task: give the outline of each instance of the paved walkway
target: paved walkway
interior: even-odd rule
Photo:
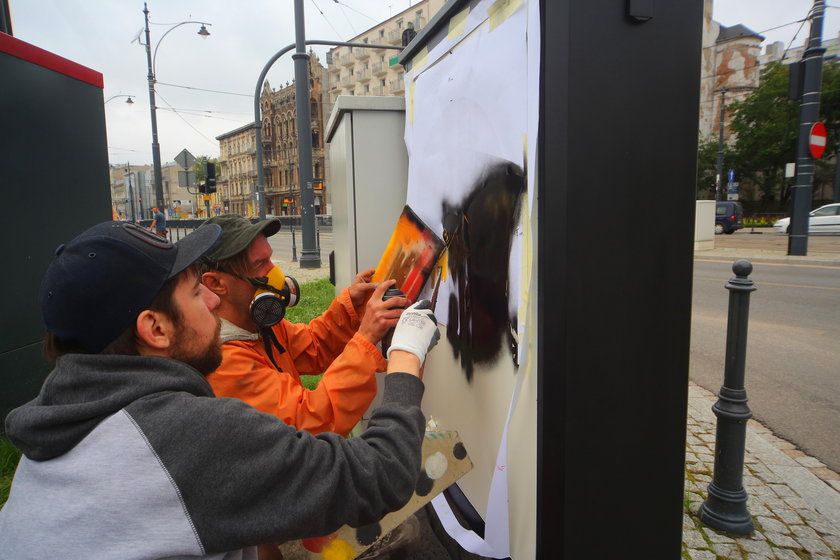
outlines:
[[[692,383],[689,389],[685,490],[687,506],[683,519],[683,557],[693,560],[735,559],[764,560],[826,560],[840,558],[840,476],[815,459],[807,456],[790,443],[780,439],[754,420],[748,421],[744,472],[744,487],[748,496],[747,508],[755,521],[756,533],[745,537],[730,535],[707,527],[698,520],[697,512],[707,495],[707,488],[713,477],[716,418],[711,409],[717,397]]]
[[[716,418],[711,409],[716,400],[716,396],[691,382],[689,391],[686,462],[686,506],[683,525],[683,557],[693,560],[735,559],[764,560],[824,560],[840,558],[840,475],[797,449],[795,445],[777,437],[755,420],[748,421],[744,472],[744,487],[748,496],[747,508],[755,521],[756,533],[745,537],[731,535],[703,526],[696,513],[707,495],[707,488],[713,477]],[[768,232],[765,237],[723,236],[715,249],[695,252],[695,260],[749,260],[753,263],[770,263],[840,267],[839,238],[812,239],[807,256],[790,256],[786,254],[786,239]],[[824,428],[837,430],[837,426]]]

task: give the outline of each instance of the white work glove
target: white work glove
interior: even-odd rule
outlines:
[[[392,351],[400,350],[412,353],[417,357],[422,365],[429,350],[436,345],[440,337],[436,319],[430,308],[432,303],[428,300],[421,300],[407,308],[402,314],[395,328],[387,354],[388,359]]]

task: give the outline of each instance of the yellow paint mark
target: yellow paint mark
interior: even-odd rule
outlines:
[[[445,249],[442,253],[438,262],[438,268],[441,279],[441,281],[445,281],[447,277],[448,273],[448,249]]]
[[[454,39],[463,34],[466,24],[468,16],[470,12],[470,8],[468,7],[463,10],[451,18],[449,24],[448,39]]]
[[[413,58],[411,67],[412,73],[417,74],[421,68],[427,64],[428,58],[428,48],[424,46]]]
[[[322,556],[324,560],[351,560],[357,555],[348,543],[342,539],[336,538],[327,544],[322,551]]]
[[[527,323],[527,312],[529,307],[531,275],[533,271],[533,252],[531,232],[530,205],[527,190],[521,201],[520,226],[522,230],[522,245],[521,258],[520,287],[522,299],[522,307],[519,312],[523,315],[523,322]]]
[[[487,10],[490,29],[491,32],[499,26],[522,6],[522,0],[496,0]]]
[[[523,132],[523,152],[524,172],[526,180],[526,190],[527,188],[527,180],[529,168],[528,153],[528,137],[527,132]]]
[[[408,94],[409,114],[409,124],[413,124],[414,120],[414,114],[415,86],[416,82],[412,78],[409,88]]]

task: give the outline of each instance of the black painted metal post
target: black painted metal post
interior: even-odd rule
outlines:
[[[823,16],[825,9],[825,0],[815,0],[811,13],[811,32],[803,58],[803,88],[800,103],[799,131],[796,155],[796,176],[794,185],[791,190],[791,217],[788,241],[788,255],[807,255],[809,224],[809,213],[812,208],[812,190],[815,171],[815,163],[810,150],[810,129],[819,119],[823,54],[826,50],[822,45]]]
[[[295,237],[294,218],[294,214],[292,214],[292,219],[290,223],[290,227],[292,236],[292,261],[297,263],[297,258],[296,241]]]
[[[718,148],[716,162],[716,185],[715,200],[720,201],[725,201],[727,197],[724,193],[723,180],[724,146],[724,137],[725,113],[726,107],[725,96],[727,89],[723,88],[721,91],[719,129]]]
[[[726,345],[724,383],[720,391],[719,398],[712,408],[717,418],[714,476],[708,488],[708,497],[701,506],[698,513],[702,522],[713,528],[741,535],[751,534],[754,530],[753,520],[746,506],[747,494],[743,486],[743,471],[747,420],[753,416],[747,404],[747,395],[744,387],[746,350],[750,292],[757,290],[749,276],[754,268],[748,260],[738,260],[732,266],[735,276],[724,286],[730,291]]]

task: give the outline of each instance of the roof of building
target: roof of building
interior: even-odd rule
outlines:
[[[216,140],[221,140],[238,134],[244,132],[248,130],[256,127],[254,122],[251,122],[238,128],[224,133],[220,135],[215,137]]]
[[[716,41],[718,43],[744,38],[756,38],[762,41],[766,38],[742,25],[738,24],[730,27],[722,25],[720,27],[719,34]]]

